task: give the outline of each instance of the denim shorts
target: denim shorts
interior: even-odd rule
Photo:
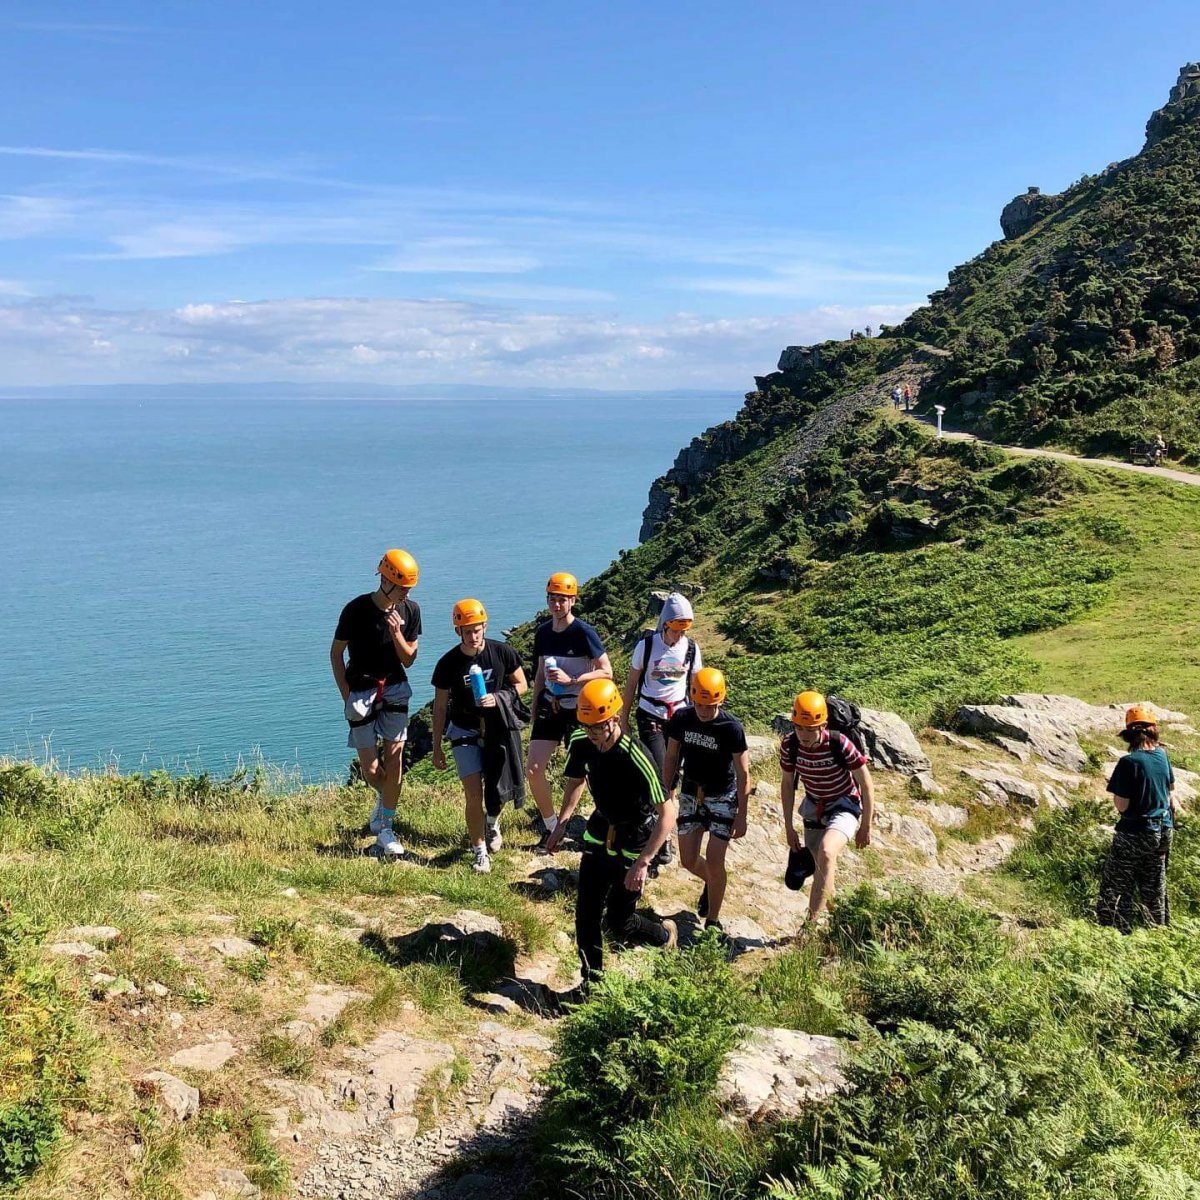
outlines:
[[[848,812],[839,812],[821,821],[817,827],[810,827],[810,822],[816,823],[816,806],[805,798],[800,807],[800,814],[804,821],[804,843],[807,849],[815,855],[819,849],[825,833],[831,829],[844,834],[848,842],[853,840],[860,826],[861,819]]]
[[[452,745],[451,749],[459,779],[464,779],[472,775],[483,773],[483,759],[478,730],[469,730],[449,723],[445,736],[453,741],[473,738],[473,741],[462,745]]]
[[[407,709],[412,693],[411,685],[406,681],[386,686],[382,699],[386,704],[403,705],[404,711],[389,710],[376,702],[377,688],[351,691],[345,706],[345,719],[350,722],[364,722],[350,725],[347,746],[357,749],[373,749],[378,741],[397,743],[406,741],[409,716]]]

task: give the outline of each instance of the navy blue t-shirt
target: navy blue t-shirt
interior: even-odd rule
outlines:
[[[594,660],[600,658],[605,651],[598,633],[590,624],[575,618],[564,630],[555,632],[552,621],[545,621],[535,632],[533,647],[536,669],[545,657],[556,657],[558,668],[573,676],[590,671]],[[576,707],[579,685],[561,685],[564,689],[558,698],[561,707],[571,709]],[[551,694],[547,684],[545,695]]]

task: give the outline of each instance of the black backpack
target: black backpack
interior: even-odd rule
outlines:
[[[861,725],[861,710],[857,705],[838,696],[831,694],[826,697],[828,720],[828,728],[831,734],[836,732],[843,734],[865,758],[867,751],[865,738]],[[849,769],[844,757],[840,741],[831,737],[830,748],[835,761],[844,769]]]
[[[645,678],[649,667],[653,640],[658,630],[646,631],[642,638],[643,654],[643,666],[641,675],[639,679],[638,696],[639,701],[643,698]],[[697,649],[697,644],[695,640],[689,637],[689,646],[685,656],[685,664],[687,673],[685,684],[685,703],[690,702],[690,688]],[[658,703],[651,698],[651,703]]]

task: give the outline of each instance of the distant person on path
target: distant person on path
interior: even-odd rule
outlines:
[[[1116,764],[1107,785],[1119,816],[1109,854],[1104,867],[1096,915],[1100,925],[1113,926],[1127,935],[1131,930],[1135,895],[1139,896],[1142,916],[1147,925],[1169,925],[1169,907],[1166,889],[1166,875],[1174,826],[1175,804],[1172,793],[1175,785],[1173,770],[1164,750],[1159,745],[1159,731],[1154,713],[1146,706],[1136,705],[1128,710],[1120,736],[1130,749]]]
[[[913,395],[910,385],[905,385],[903,389],[903,397],[904,413],[911,413],[911,406]]]
[[[409,702],[413,691],[406,675],[416,658],[422,628],[420,606],[407,597],[420,578],[416,560],[404,549],[388,549],[376,570],[381,579],[377,590],[352,599],[341,612],[330,651],[332,671],[344,704],[344,715],[349,724],[348,745],[357,751],[362,777],[376,792],[378,797],[368,825],[377,838],[376,849],[381,856],[403,856],[404,847],[393,831],[393,822],[402,784],[403,750],[407,735]]]
[[[656,630],[643,633],[633,651],[629,676],[623,693],[622,730],[628,734],[631,730],[631,718],[636,720],[636,732],[661,774],[667,753],[666,726],[675,711],[689,703],[689,688],[694,675],[703,665],[699,645],[687,635],[695,617],[690,602],[681,593],[671,592],[665,600]],[[669,839],[660,856],[661,862],[669,862],[671,855]]]
[[[622,695],[611,679],[599,678],[586,682],[578,696],[577,715],[579,723],[570,736],[561,811],[546,844],[547,854],[555,851],[587,785],[596,807],[588,820],[580,862],[576,910],[576,935],[585,989],[603,970],[603,925],[618,940],[641,940],[670,949],[678,940],[674,921],[656,921],[637,914],[636,906],[646,881],[651,861],[675,825],[676,804],[665,795],[655,766],[642,747],[622,730],[618,717],[622,707]]]
[[[720,914],[727,884],[726,855],[730,841],[746,835],[749,786],[749,757],[743,725],[722,707],[728,694],[724,673],[714,668],[703,668],[697,672],[690,686],[692,705],[677,710],[667,724],[668,744],[663,779],[668,796],[673,795],[676,773],[681,767],[682,777],[678,800],[678,828],[681,865],[705,883],[696,908],[706,927],[720,928]],[[705,833],[708,837],[707,855],[700,853]]]
[[[1151,456],[1156,466],[1165,457],[1167,449],[1167,445],[1161,433],[1156,431],[1149,444],[1151,452]]]
[[[440,771],[446,769],[443,735],[449,738],[456,769],[464,790],[466,822],[472,853],[472,869],[483,874],[491,871],[490,855],[499,850],[503,842],[498,823],[498,813],[488,813],[485,807],[485,720],[505,703],[505,696],[518,697],[529,690],[517,652],[506,643],[486,638],[487,612],[480,600],[469,598],[458,601],[452,611],[452,623],[460,641],[437,661],[431,681],[435,689],[432,718],[433,766]]]
[[[533,721],[526,765],[526,776],[544,826],[543,837],[538,849],[543,849],[556,824],[550,785],[546,776],[547,767],[556,748],[567,741],[576,726],[576,706],[580,689],[591,680],[612,680],[612,667],[597,631],[589,624],[576,618],[573,613],[579,591],[576,577],[566,572],[556,572],[547,582],[547,603],[551,616],[535,632],[533,649],[536,665],[533,687]]]
[[[813,873],[808,918],[813,920],[823,911],[834,892],[837,857],[852,837],[859,849],[869,846],[873,814],[873,784],[866,758],[846,735],[829,729],[826,697],[817,691],[804,691],[795,698],[792,715],[793,730],[784,737],[779,754],[782,773],[781,794],[788,845],[793,853],[805,848],[813,858]],[[800,811],[803,824],[803,840],[793,826],[797,779],[805,789]]]
[[[892,396],[893,406],[895,410],[899,410],[903,396],[903,391],[900,385],[898,384],[892,389]]]

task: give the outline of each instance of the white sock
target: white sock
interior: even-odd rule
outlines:
[[[558,820],[557,816],[553,815],[543,819],[545,827],[548,833],[553,833],[558,824]]]

